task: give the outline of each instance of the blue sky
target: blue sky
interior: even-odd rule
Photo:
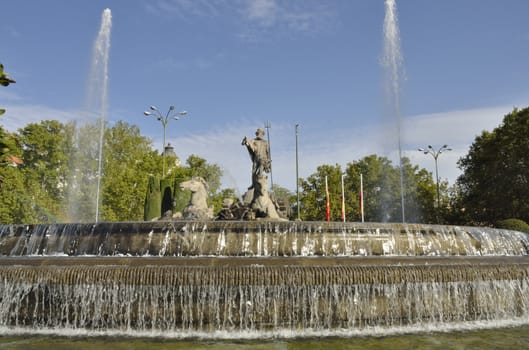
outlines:
[[[274,183],[295,189],[295,124],[299,124],[299,175],[306,178],[321,164],[345,164],[371,154],[385,155],[397,162],[397,145],[389,143],[384,130],[391,130],[393,114],[387,105],[384,93],[385,77],[381,62],[383,43],[384,0],[161,0],[139,1],[3,0],[2,5],[0,60],[17,83],[0,90],[0,105],[8,110],[0,122],[10,131],[44,119],[70,120],[80,116],[86,94],[92,47],[100,26],[102,11],[111,8],[112,24],[109,71],[108,119],[110,123],[121,120],[134,124],[161,149],[163,128],[155,119],[143,117],[143,111],[154,104],[164,113],[171,104],[189,115],[167,125],[167,139],[181,158],[196,154],[220,165],[225,172],[224,185],[243,191],[250,183],[250,160],[240,141],[245,136],[253,137],[256,129],[269,121]],[[453,183],[459,173],[456,163],[482,130],[492,130],[514,106],[522,108],[529,104],[529,0],[397,0],[404,77],[400,90],[400,106],[403,154],[421,167],[434,171],[433,158],[418,152],[417,147],[449,145],[453,150],[439,157],[440,177]]]

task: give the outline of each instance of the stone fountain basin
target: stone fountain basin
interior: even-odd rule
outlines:
[[[263,221],[168,221],[164,222],[140,222],[34,225],[22,225],[0,226],[0,256],[26,256],[30,255],[47,256],[166,256],[233,256],[262,257],[301,256],[503,256],[529,255],[529,235],[521,232],[479,227],[384,223],[293,222]]]

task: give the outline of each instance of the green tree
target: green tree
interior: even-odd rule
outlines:
[[[2,181],[0,184],[0,224],[34,223],[39,221],[38,213],[27,189],[24,182],[20,169],[12,165],[2,166]]]
[[[0,167],[6,166],[15,163],[21,164],[21,160],[20,158],[22,150],[20,146],[18,135],[8,132],[0,125]],[[0,175],[0,181],[1,179],[1,173]]]
[[[222,191],[224,192],[219,192],[221,183],[222,171],[220,167],[216,164],[210,164],[204,159],[195,155],[190,155],[186,161],[188,172],[188,177],[198,176],[203,178],[208,185],[208,203],[214,207],[214,213],[217,213],[221,208],[223,199],[227,194],[229,197],[231,192]]]
[[[20,159],[22,151],[17,134],[6,132],[0,125],[0,146],[2,149],[2,156],[0,159],[0,224],[11,224],[25,222],[30,223],[37,222],[37,218],[34,206],[31,200],[30,195],[26,188],[24,178],[20,168]]]
[[[152,149],[152,142],[147,138],[141,135],[138,127],[119,120],[114,126],[106,129],[104,140],[105,139],[102,186],[102,221],[132,221],[143,220],[144,214],[145,195],[149,182],[150,175],[158,173],[161,169],[162,160],[160,155]]]
[[[36,211],[41,214],[38,220],[46,222],[62,220],[63,216],[68,174],[68,155],[71,144],[68,135],[67,126],[57,121],[49,120],[44,120],[39,123],[32,123],[19,130],[19,136],[23,151],[22,156],[24,163],[20,166],[24,179],[24,184]]]
[[[482,224],[491,225],[502,219],[513,218],[529,221],[529,161],[529,108],[519,110],[515,108],[512,112],[504,116],[503,122],[491,132],[485,131],[475,139],[467,155],[459,160],[458,164],[463,173],[457,180],[458,189],[460,194],[460,207],[464,212],[470,224]]]
[[[358,161],[348,164],[346,171],[346,182],[348,190],[346,194],[346,198],[355,198],[355,201],[348,201],[349,207],[352,212],[347,212],[347,217],[360,221],[360,207],[359,203],[360,193],[360,174],[362,174],[363,186],[364,212],[364,217],[365,221],[375,221],[379,222],[390,221],[394,221],[400,210],[400,205],[398,181],[398,172],[392,167],[391,162],[387,158],[374,155],[369,155]]]
[[[0,85],[5,86],[7,86],[11,84],[12,83],[16,83],[16,81],[14,79],[10,78],[8,73],[6,72],[4,72],[4,68],[2,64],[0,62]],[[0,115],[2,115],[6,112],[5,111],[4,109],[0,109]],[[0,135],[1,137],[1,133]]]
[[[402,207],[400,177],[400,170],[398,166],[393,166],[390,160],[385,157],[370,155],[358,161],[348,165],[347,173],[350,181],[353,180],[353,191],[359,194],[359,172],[363,175],[364,216],[366,221],[389,222],[402,222]],[[435,187],[430,173],[411,164],[408,158],[404,157],[401,163],[403,170],[404,199],[406,222],[435,222],[435,213],[433,207],[435,191]]]
[[[281,212],[283,213],[291,220],[297,219],[297,208],[296,210],[297,195],[288,189],[275,184],[272,186],[272,190],[270,194],[271,198],[277,203]]]
[[[66,221],[73,222],[92,222],[95,220],[97,189],[98,169],[100,129],[97,125],[88,123],[80,126],[72,122],[70,139],[71,143],[71,147],[68,153],[69,174],[68,175],[67,197],[66,201],[67,205],[65,212]]]
[[[13,139],[9,133],[7,133],[0,125],[0,163],[2,166],[4,162],[11,162],[14,160],[18,160],[12,156],[10,150],[14,148],[12,142]],[[3,66],[4,65],[0,64],[0,85],[7,86],[12,83],[15,83],[15,81],[9,77],[9,74],[3,71]],[[5,113],[5,109],[0,109],[0,116]],[[0,181],[2,179],[0,173]]]
[[[191,155],[187,158],[186,163],[190,171],[189,174],[191,176],[199,176],[203,178],[208,184],[208,193],[212,195],[216,194],[220,188],[221,183],[222,171],[218,165],[214,164],[210,164],[204,159],[195,155]]]
[[[398,167],[393,166],[390,160],[385,157],[370,155],[360,160],[348,163],[345,170],[344,184],[345,210],[346,221],[361,221],[360,202],[360,176],[362,175],[363,190],[364,220],[375,222],[397,222],[402,221],[400,187],[400,171]],[[331,219],[336,221],[341,220],[342,201],[341,182],[342,168],[338,165],[332,166],[324,165],[317,168],[316,172],[300,183],[303,189],[302,196],[302,220],[325,220],[325,176],[327,176],[330,196],[331,210]],[[406,219],[407,222],[437,222],[433,205],[434,201],[435,189],[431,174],[424,170],[412,165],[407,158],[403,158],[402,165],[405,179],[404,183]]]
[[[436,195],[436,186],[431,173],[424,169],[419,169],[419,167],[411,164],[408,158],[404,157],[402,163],[405,182],[405,213],[407,222],[426,223],[444,223],[443,212],[442,208],[437,209],[435,205]],[[444,194],[446,191],[446,182],[440,182],[440,192]],[[444,199],[441,203],[447,203]]]
[[[300,211],[302,220],[326,220],[326,185],[325,181],[326,177],[329,191],[330,211],[330,216],[331,220],[340,220],[341,216],[341,185],[342,167],[337,164],[333,166],[329,165],[322,165],[317,167],[316,172],[305,179],[300,179],[301,195]]]

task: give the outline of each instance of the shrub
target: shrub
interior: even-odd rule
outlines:
[[[513,218],[509,219],[501,220],[496,223],[496,227],[498,228],[512,230],[529,233],[529,224],[528,224],[522,220]]]

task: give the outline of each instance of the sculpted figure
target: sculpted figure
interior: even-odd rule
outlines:
[[[271,162],[269,150],[269,146],[268,142],[264,138],[264,129],[260,128],[256,132],[256,137],[252,140],[248,140],[245,136],[242,141],[242,145],[246,146],[253,164],[252,167],[252,186],[255,185],[258,176],[265,176],[265,173],[269,173],[271,168]]]
[[[264,129],[260,128],[255,132],[256,136],[254,140],[249,140],[245,137],[242,141],[242,145],[246,146],[252,161],[252,184],[249,188],[247,194],[252,198],[249,201],[249,205],[257,217],[275,219],[280,219],[275,207],[274,203],[271,199],[267,191],[267,178],[266,173],[269,173],[271,169],[271,162],[268,142],[264,138]]]
[[[182,214],[184,219],[191,220],[195,220],[211,219],[213,216],[213,208],[208,207],[207,202],[207,183],[203,178],[199,177],[193,177],[192,179],[180,183],[180,188],[183,189],[190,190],[192,194],[189,202],[184,209]]]

